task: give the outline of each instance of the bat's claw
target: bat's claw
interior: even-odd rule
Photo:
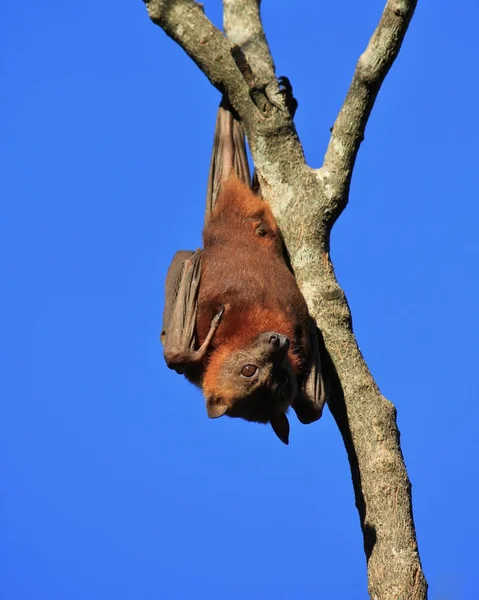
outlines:
[[[288,77],[284,76],[278,77],[277,83],[279,91],[274,84],[275,91],[272,90],[273,82],[266,87],[266,94],[268,99],[275,107],[284,112],[286,107],[287,111],[291,118],[294,117],[298,104],[297,100],[293,97],[293,89]],[[280,95],[283,97],[283,102],[277,100],[277,96]]]
[[[288,77],[283,75],[283,76],[278,77],[278,83],[281,92],[286,92],[292,95],[293,91],[292,85]]]
[[[281,76],[278,78],[279,90],[278,94],[281,94],[283,97],[288,110],[292,118],[294,117],[296,111],[298,106],[298,102],[293,94],[293,90],[291,82],[287,76]]]
[[[216,329],[218,327],[222,319],[225,309],[224,305],[221,305],[221,307],[219,311],[213,318],[211,324],[212,327],[213,325]]]

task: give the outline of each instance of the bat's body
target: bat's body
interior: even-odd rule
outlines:
[[[299,369],[304,358],[300,351],[307,344],[305,326],[309,321],[308,310],[293,275],[285,263],[281,239],[276,222],[268,205],[234,177],[228,180],[224,185],[211,220],[205,228],[203,237],[202,278],[198,297],[197,338],[200,345],[205,338],[212,319],[223,304],[225,310],[221,324],[212,342],[212,348],[242,348],[262,331],[275,331],[287,336],[291,342],[288,354],[295,367]]]
[[[227,415],[265,423],[270,422],[281,441],[288,443],[289,425],[285,414],[291,404],[301,421],[307,423],[320,418],[324,401],[316,327],[308,312],[307,305],[285,260],[280,232],[270,208],[249,186],[249,173],[241,127],[223,103],[218,116],[209,186],[206,221],[203,233],[204,250],[193,253],[177,253],[167,278],[163,339],[167,364],[201,387],[206,398],[208,416],[213,417]]]

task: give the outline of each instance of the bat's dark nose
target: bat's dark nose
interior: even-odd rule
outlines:
[[[271,344],[275,350],[288,350],[290,343],[289,339],[285,336],[281,334],[275,333],[270,333],[268,339],[269,344]]]

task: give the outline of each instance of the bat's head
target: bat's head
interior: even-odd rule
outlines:
[[[219,348],[211,356],[205,371],[203,386],[209,418],[218,418],[225,414],[231,417],[239,417],[246,420],[264,423],[271,422],[275,432],[284,443],[288,443],[289,426],[285,413],[297,394],[297,386],[296,375],[288,355],[290,343],[288,337],[275,332],[266,332],[259,335],[242,349],[230,350],[224,346]]]

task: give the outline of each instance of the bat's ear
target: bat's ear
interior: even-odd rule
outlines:
[[[287,445],[289,444],[289,437],[290,427],[289,422],[286,415],[284,413],[280,415],[271,419],[271,425],[275,433],[282,442]]]
[[[210,418],[218,418],[224,415],[229,408],[222,398],[214,396],[207,398],[206,404],[208,416]]]

